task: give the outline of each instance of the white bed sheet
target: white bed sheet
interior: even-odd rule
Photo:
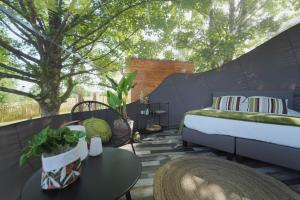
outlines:
[[[298,148],[300,148],[300,127],[295,126],[291,126],[272,124],[243,121],[212,117],[193,115],[186,115],[184,121],[184,125],[188,128],[192,129],[208,134],[213,134],[226,135],[248,139],[252,139],[281,145]]]

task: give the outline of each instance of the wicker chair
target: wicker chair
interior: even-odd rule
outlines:
[[[135,150],[133,144],[132,131],[127,121],[128,120],[125,120],[121,114],[114,109],[108,105],[101,102],[95,101],[83,101],[78,103],[73,107],[71,111],[71,115],[72,121],[67,123],[63,124],[63,126],[74,124],[79,124],[84,120],[92,117],[99,118],[106,120],[109,124],[112,130],[112,137],[108,143],[103,144],[103,146],[114,147],[118,147],[122,146],[126,144],[130,144],[135,155]],[[126,128],[121,131],[119,129],[115,129],[113,124],[115,119],[123,119],[126,125]]]

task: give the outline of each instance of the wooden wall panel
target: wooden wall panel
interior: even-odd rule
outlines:
[[[166,60],[141,59],[135,58],[130,59],[130,70],[133,71],[137,70],[138,74],[136,78],[136,84],[135,88],[131,92],[131,101],[138,100],[142,91],[145,96],[147,95],[157,88],[164,79],[168,76],[175,73],[194,73],[194,64],[191,62],[185,62]]]

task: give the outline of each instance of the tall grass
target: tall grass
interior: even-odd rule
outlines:
[[[40,112],[40,108],[37,102],[31,101],[24,102],[8,103],[4,104],[0,104],[0,123],[30,119],[39,117],[41,116]],[[70,113],[73,106],[77,103],[78,103],[78,99],[76,98],[68,98],[66,102],[62,103],[59,113],[61,114],[64,113]],[[90,96],[88,97],[84,97],[84,100],[97,100],[98,101],[106,103],[106,96],[98,96],[94,99],[94,97]]]

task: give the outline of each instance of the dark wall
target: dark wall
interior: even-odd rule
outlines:
[[[60,115],[55,117],[47,118],[41,118],[22,122],[7,126],[0,127],[0,199],[10,200],[11,199],[16,199],[19,195],[22,187],[25,182],[33,172],[40,168],[41,164],[39,158],[31,159],[24,167],[20,168],[18,162],[21,152],[21,150],[28,141],[34,134],[39,132],[43,128],[47,126],[55,127],[59,127],[63,122],[70,121],[70,115]]]
[[[14,200],[20,197],[21,190],[24,184],[33,173],[38,170],[41,166],[40,158],[32,158],[21,168],[18,163],[21,151],[28,142],[33,136],[35,134],[40,132],[44,128],[48,126],[52,128],[59,128],[63,123],[72,121],[71,114],[65,114],[63,115],[59,115],[52,117],[40,118],[21,122],[6,126],[0,127],[0,200]],[[73,120],[79,119],[83,120],[92,117],[96,117],[104,119],[112,126],[114,120],[119,117],[111,110],[105,109],[97,111],[76,113],[73,116]],[[137,104],[134,103],[128,106],[128,112],[131,113],[130,117],[136,121],[136,116],[132,113],[137,113]]]
[[[241,57],[225,65],[220,69],[198,74],[175,74],[167,78],[150,96],[151,101],[156,102],[170,102],[170,125],[176,127],[179,123],[184,112],[193,109],[206,107],[211,105],[212,98],[212,93],[218,91],[259,90],[281,90],[294,91],[295,96],[294,101],[294,108],[300,110],[300,85],[298,85],[300,76],[300,24],[286,31]],[[71,116],[67,114],[48,118],[36,119],[22,122],[7,126],[0,127],[0,199],[16,199],[19,195],[23,185],[30,175],[40,167],[40,163],[39,159],[33,159],[23,168],[19,168],[18,163],[20,152],[22,148],[32,136],[46,126],[58,127],[64,122],[71,121]],[[129,114],[132,119],[138,120],[138,102],[128,105]],[[103,110],[101,116],[109,117],[109,111]]]
[[[299,89],[297,86],[300,80],[300,23],[294,27],[282,33],[248,53],[229,63],[224,65],[221,69],[213,70],[208,72],[196,74],[175,74],[167,78],[154,92],[150,94],[150,99],[155,102],[166,101],[170,103],[170,125],[177,127],[185,111],[193,109],[207,107],[211,105],[212,98],[212,93],[218,91],[260,90],[292,90],[298,89],[294,93],[299,95]],[[299,110],[300,106],[299,98],[294,97],[294,109]]]

